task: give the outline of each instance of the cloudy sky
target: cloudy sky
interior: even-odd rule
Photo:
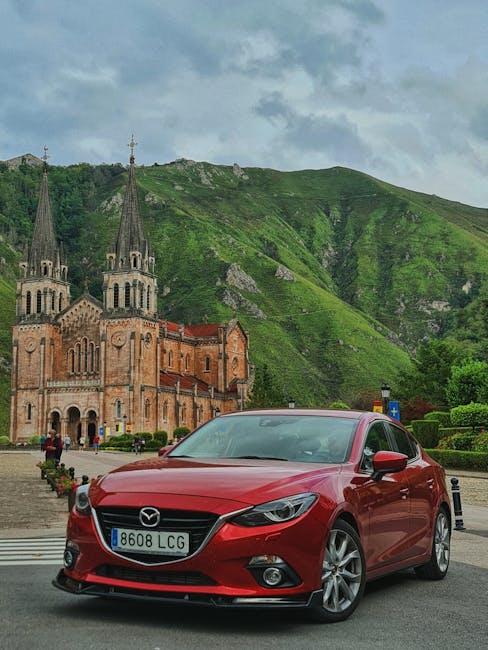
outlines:
[[[347,166],[395,184],[488,208],[488,5],[484,0],[219,0],[0,0],[0,82],[0,160],[28,152],[41,156],[46,143],[52,164],[127,162],[127,144],[133,131],[137,141],[137,163],[167,162],[182,157],[225,164],[266,167],[285,170]]]

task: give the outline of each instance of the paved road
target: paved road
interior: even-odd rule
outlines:
[[[420,650],[479,649],[485,646],[488,615],[488,570],[454,562],[445,581],[438,582],[424,582],[415,578],[413,572],[406,572],[369,584],[363,601],[353,616],[345,622],[333,625],[321,625],[308,622],[299,613],[269,612],[237,612],[168,606],[130,601],[114,601],[69,595],[52,588],[50,582],[56,570],[53,566],[29,568],[0,567],[0,607],[2,614],[0,637],[2,649],[11,650],[66,648],[73,650],[186,650],[193,648],[219,650],[256,648],[260,650],[318,650],[323,648],[357,650]]]

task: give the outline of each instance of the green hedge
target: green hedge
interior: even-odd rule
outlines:
[[[488,404],[473,403],[462,405],[452,408],[450,412],[452,425],[467,426],[471,426],[473,429],[478,426],[486,426],[488,423]]]
[[[472,433],[472,427],[446,427],[444,428],[439,428],[439,439],[447,438],[458,433]]]
[[[481,471],[488,471],[488,452],[459,451],[453,450],[425,449],[425,452],[434,460],[446,468],[463,469]]]
[[[424,415],[424,419],[429,421],[434,420],[439,421],[441,427],[450,427],[451,425],[450,413],[441,411],[432,411]]]
[[[439,441],[439,421],[435,420],[413,420],[411,423],[413,435],[420,443],[425,448],[435,448]]]

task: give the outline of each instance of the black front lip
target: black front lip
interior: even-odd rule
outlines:
[[[66,575],[62,568],[52,581],[52,585],[61,590],[76,595],[99,596],[157,602],[163,602],[167,604],[179,604],[241,609],[245,608],[250,609],[302,609],[321,606],[324,591],[318,590],[308,594],[304,594],[302,598],[295,596],[276,597],[270,596],[261,598],[261,602],[256,602],[255,598],[240,597],[236,603],[236,597],[201,593],[187,593],[155,592],[108,585],[92,584],[73,580]]]

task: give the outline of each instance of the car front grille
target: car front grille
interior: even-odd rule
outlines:
[[[149,584],[168,585],[201,586],[215,585],[216,583],[213,579],[199,572],[184,572],[178,571],[172,572],[166,571],[144,570],[130,568],[112,565],[103,565],[98,567],[96,573],[100,576],[133,582]]]
[[[190,555],[194,554],[200,547],[214,524],[218,518],[215,514],[203,512],[171,510],[160,509],[160,524],[150,530],[177,532],[187,532],[190,536]],[[139,519],[140,508],[106,508],[96,508],[96,514],[100,524],[105,541],[110,548],[111,544],[111,534],[112,528],[124,528],[138,530],[148,530],[141,523]],[[178,558],[172,555],[150,554],[133,553],[128,551],[117,551],[118,555],[148,564],[156,564],[173,561]]]

